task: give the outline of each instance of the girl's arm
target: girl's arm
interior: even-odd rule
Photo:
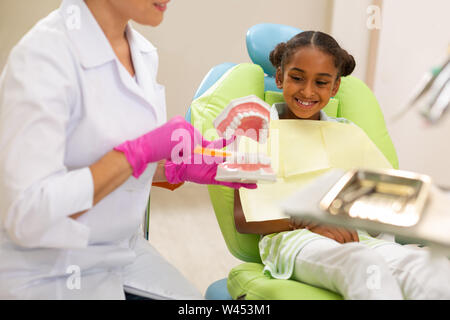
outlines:
[[[239,194],[239,190],[234,190],[234,216],[235,224],[236,228],[239,233],[254,234],[258,234],[263,235],[285,231],[293,230],[290,219],[281,219],[264,221],[252,222],[247,222],[243,212]]]
[[[298,221],[294,222],[289,219],[282,219],[253,222],[247,222],[243,212],[239,194],[239,190],[235,190],[234,197],[234,217],[236,228],[239,233],[254,234],[266,235],[267,234],[306,228],[313,232],[335,240],[340,243],[353,242],[358,242],[359,239],[356,231],[332,226],[322,225],[308,221]]]

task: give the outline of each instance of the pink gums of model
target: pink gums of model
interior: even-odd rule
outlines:
[[[238,145],[240,136],[246,136],[260,143],[266,143],[268,136],[268,132],[270,117],[270,106],[256,96],[253,95],[233,100],[230,103],[214,121],[214,125],[220,136],[225,137],[237,136],[236,142]],[[271,162],[270,158],[263,154],[259,153],[253,154],[233,153],[232,157],[228,157],[226,162],[221,163],[218,167],[216,176],[216,180],[238,182],[255,182],[259,180],[272,181],[276,181],[276,176],[271,166]]]

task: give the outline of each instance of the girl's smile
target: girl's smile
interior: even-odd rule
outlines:
[[[308,101],[304,99],[300,98],[298,98],[294,97],[294,99],[297,104],[300,108],[311,109],[319,102],[317,101]]]

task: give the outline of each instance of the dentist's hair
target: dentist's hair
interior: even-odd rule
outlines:
[[[338,71],[338,77],[350,75],[353,71],[356,64],[354,58],[346,50],[342,49],[334,38],[327,34],[319,31],[305,31],[296,35],[286,42],[279,43],[271,53],[270,52],[269,58],[272,64],[276,69],[280,67],[282,72],[284,72],[284,66],[289,63],[292,56],[297,50],[303,47],[315,47],[322,51],[331,55],[334,59],[334,64]]]

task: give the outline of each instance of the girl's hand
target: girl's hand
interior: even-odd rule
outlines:
[[[295,219],[291,218],[290,221],[290,226],[291,230],[302,229],[309,229],[314,228],[318,226],[318,223],[305,219]]]
[[[359,238],[357,233],[355,230],[347,229],[339,227],[324,225],[318,225],[312,228],[308,229],[313,232],[324,236],[334,240],[340,243],[359,242]]]

